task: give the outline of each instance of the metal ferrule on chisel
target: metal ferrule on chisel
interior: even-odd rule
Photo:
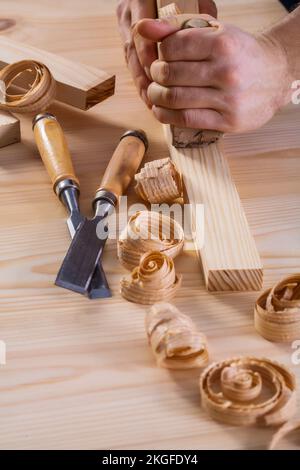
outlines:
[[[77,183],[72,180],[63,180],[56,185],[55,191],[57,195],[66,208],[69,214],[69,218],[67,221],[68,226],[72,239],[75,234],[76,230],[84,219],[84,218],[80,212],[79,201],[79,197],[80,191]]]

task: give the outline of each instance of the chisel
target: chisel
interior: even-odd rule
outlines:
[[[79,204],[79,181],[75,174],[70,154],[63,131],[55,116],[48,113],[37,115],[33,120],[33,130],[35,139],[39,152],[53,184],[53,188],[56,194],[66,208],[69,214],[67,221],[67,225],[71,236],[73,238],[80,224],[85,221],[85,217],[80,213]],[[111,292],[101,265],[97,265],[90,285],[87,292],[88,297],[95,299],[100,298],[111,297]]]
[[[122,137],[114,153],[106,170],[100,187],[96,194],[94,201],[95,211],[95,217],[91,220],[85,220],[76,232],[56,279],[56,285],[84,295],[87,293],[93,273],[101,257],[108,235],[107,219],[110,213],[116,207],[119,197],[124,194],[141,163],[148,146],[148,141],[144,132],[139,130],[126,132]]]

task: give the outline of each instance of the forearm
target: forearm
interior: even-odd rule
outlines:
[[[267,35],[275,41],[280,44],[284,51],[287,58],[289,68],[289,72],[292,80],[300,80],[300,6],[298,6],[295,11],[286,16],[281,22],[277,24],[267,31]]]

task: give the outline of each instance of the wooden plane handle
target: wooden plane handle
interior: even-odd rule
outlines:
[[[103,177],[101,185],[98,191],[104,190],[112,193],[117,197],[118,197],[125,193],[129,185],[137,171],[142,161],[148,146],[147,138],[145,132],[138,130],[140,131],[129,131],[124,134],[119,143],[111,159]]]
[[[33,128],[35,140],[41,157],[52,182],[53,188],[55,191],[57,184],[64,180],[73,180],[79,187],[79,182],[75,174],[69,150],[63,131],[55,116],[45,113],[47,114],[39,115],[34,119]]]

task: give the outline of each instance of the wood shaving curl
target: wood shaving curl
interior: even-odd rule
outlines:
[[[164,254],[155,251],[146,253],[141,257],[140,264],[132,271],[130,279],[123,278],[121,281],[121,293],[124,298],[129,301],[146,305],[150,305],[165,300],[169,300],[174,297],[181,284],[181,276],[176,275],[173,260]]]
[[[146,315],[145,325],[149,343],[157,361],[157,366],[172,369],[182,369],[201,368],[206,366],[209,360],[206,337],[202,333],[198,332],[196,326],[190,318],[182,313],[174,306],[168,303],[162,302],[154,305],[150,308]]]
[[[295,274],[283,280],[270,289],[263,293],[257,301],[255,307],[254,321],[256,330],[265,338],[270,341],[279,342],[290,342],[300,338],[300,274]]]
[[[270,426],[279,425],[289,420],[294,414],[296,410],[295,376],[284,366],[267,359],[260,359],[253,357],[242,357],[227,360],[210,365],[202,374],[200,380],[200,390],[202,401],[202,405],[211,417],[226,424],[243,426],[256,425]]]
[[[0,73],[0,79],[4,84],[5,89],[2,92],[3,96],[0,102],[0,109],[18,113],[38,113],[46,110],[55,98],[56,87],[56,83],[49,70],[45,65],[36,61],[24,60],[5,66]],[[24,74],[30,74],[32,77],[31,84],[28,90],[18,94],[10,94],[9,91],[10,87],[17,84],[16,81]]]
[[[270,450],[274,450],[278,443],[290,433],[296,430],[300,430],[300,420],[296,421],[290,421],[285,423],[274,435],[270,444],[269,449]]]
[[[182,252],[184,241],[184,233],[181,225],[171,218],[160,213],[147,211],[140,211],[133,215],[130,219],[127,226],[120,236],[118,243],[118,256],[121,263],[125,268],[131,270],[138,265],[143,254],[150,251],[159,251],[173,259]]]
[[[145,165],[139,173],[135,175],[135,180],[137,183],[135,187],[136,193],[144,200],[152,204],[159,203],[170,203],[182,197],[183,188],[181,175],[178,171],[175,165],[169,157],[164,159],[158,160],[147,163]]]

